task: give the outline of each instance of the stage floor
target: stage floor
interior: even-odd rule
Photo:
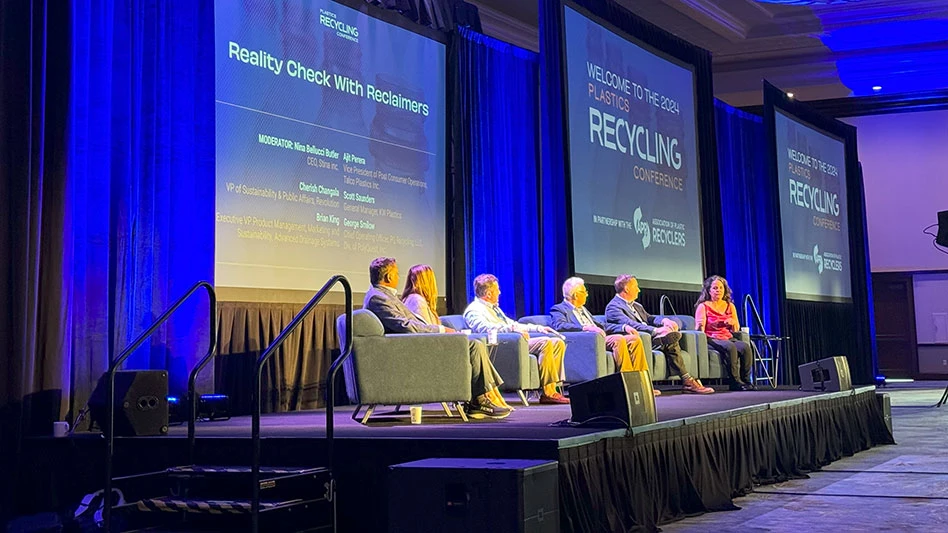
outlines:
[[[733,507],[730,498],[757,484],[799,475],[850,453],[891,441],[875,401],[874,386],[837,393],[820,393],[786,389],[692,395],[669,390],[655,400],[659,422],[626,430],[565,426],[571,414],[569,406],[521,405],[507,419],[463,422],[459,417],[447,417],[439,404],[426,405],[422,425],[411,425],[407,407],[397,415],[391,408],[379,409],[365,426],[351,419],[352,406],[336,410],[334,474],[337,480],[340,524],[346,531],[383,531],[388,528],[385,507],[365,514],[364,501],[383,502],[400,489],[389,487],[388,472],[392,465],[433,457],[549,460],[559,462],[562,518],[567,530],[627,529],[632,524],[649,528],[677,517]],[[77,433],[68,438],[32,438],[20,477],[19,508],[25,510],[70,504],[103,486],[105,445],[99,433]],[[307,412],[267,414],[262,419],[262,460],[265,465],[313,467],[327,465],[326,410]],[[129,475],[190,463],[185,426],[176,425],[163,437],[117,437],[114,474]],[[251,418],[243,416],[226,420],[198,423],[194,463],[207,465],[247,465],[251,459]],[[627,478],[626,482],[600,484],[594,493],[576,483],[592,472],[600,479]],[[657,485],[657,493],[676,497],[655,502],[630,488]],[[603,524],[595,517],[608,517],[615,523]]]
[[[439,404],[425,404],[422,425],[411,425],[407,405],[397,414],[393,406],[377,408],[366,426],[351,419],[353,406],[337,407],[335,418],[335,438],[346,439],[478,439],[482,440],[509,439],[532,441],[561,441],[564,446],[583,444],[595,438],[625,435],[626,429],[604,429],[600,427],[572,427],[565,425],[571,415],[569,406],[532,404],[527,407],[521,405],[514,394],[506,399],[516,409],[508,418],[500,420],[471,420],[465,423],[455,414],[449,418]],[[773,404],[781,405],[833,397],[841,393],[804,392],[794,388],[748,392],[718,392],[708,395],[683,394],[677,391],[669,391],[656,398],[657,423],[633,428],[634,434],[712,418],[732,416],[752,411],[769,409]],[[320,439],[325,437],[326,412],[321,409],[316,411],[264,415],[261,420],[261,435],[266,438],[307,438]],[[250,438],[251,419],[248,415],[224,420],[198,423],[196,433],[198,437]],[[169,436],[184,437],[187,431],[185,424],[170,427]],[[841,394],[853,394],[853,390]]]

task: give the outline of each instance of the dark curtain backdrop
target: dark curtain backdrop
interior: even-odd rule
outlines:
[[[56,2],[0,2],[0,194],[0,470],[7,481],[0,486],[0,523],[10,516],[17,484],[11,481],[19,469],[17,460],[25,443],[23,435],[51,432],[51,422],[60,416],[63,393],[69,386],[69,375],[63,368],[67,315],[61,304],[66,286],[64,268],[63,202],[65,191],[65,162],[63,143],[68,105],[68,59],[62,51],[68,49],[69,33],[68,16],[56,7]]]
[[[743,300],[746,295],[751,296],[761,314],[766,332],[775,335],[781,334],[781,303],[782,265],[778,263],[777,247],[779,242],[780,225],[775,200],[779,192],[769,177],[765,129],[761,118],[732,107],[722,101],[715,101],[715,115],[721,194],[723,205],[724,246],[727,257],[726,277],[732,289],[741,320],[754,333],[761,333],[755,322],[745,320],[743,313]],[[787,372],[781,368],[781,374],[785,377]]]
[[[571,233],[567,216],[568,180],[564,157],[566,153],[563,80],[564,67],[561,55],[560,32],[562,21],[562,1],[540,2],[539,23],[540,47],[540,105],[542,120],[542,224],[545,265],[540,280],[548,297],[544,311],[562,298],[559,286],[571,273],[569,250],[571,246]],[[703,232],[704,266],[706,274],[723,274],[726,270],[721,194],[719,187],[715,138],[714,103],[710,53],[638,17],[609,0],[577,0],[575,3],[627,33],[695,67],[698,143]],[[672,301],[675,311],[681,314],[692,314],[698,293],[686,291],[661,291],[644,289],[640,300],[651,313],[659,313],[659,297],[665,293]],[[601,312],[607,302],[615,293],[611,286],[590,287],[590,309],[596,313]],[[634,265],[629,265],[629,274],[635,274]]]
[[[455,222],[463,220],[463,236],[455,230],[456,254],[453,293],[450,303],[454,312],[460,312],[473,297],[472,280],[479,273],[492,273],[498,277],[502,293],[500,304],[511,317],[547,312],[549,287],[541,282],[544,270],[557,256],[543,248],[548,234],[542,232],[541,199],[539,195],[539,108],[537,100],[539,77],[537,54],[460,27],[453,42],[455,64],[453,78],[455,157],[453,209]]]
[[[158,314],[195,282],[213,274],[213,2],[169,4],[136,0],[55,2],[27,0],[0,3],[0,55],[4,74],[0,79],[0,128],[2,132],[0,178],[0,280],[0,405],[3,409],[3,450],[17,451],[25,434],[50,434],[52,420],[70,417],[83,407],[109,357],[140,332],[150,316]],[[204,348],[199,333],[207,334],[207,303],[191,304],[135,356],[130,368],[171,368],[173,391],[187,378],[181,370]],[[15,460],[16,453],[3,453],[4,460]]]

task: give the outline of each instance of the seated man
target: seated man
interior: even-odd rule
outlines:
[[[636,301],[640,291],[637,280],[634,276],[624,274],[617,277],[614,284],[616,295],[606,306],[606,318],[609,323],[629,326],[641,332],[646,332],[653,336],[653,345],[659,348],[665,356],[671,372],[680,376],[683,386],[683,392],[702,394],[709,394],[715,392],[712,388],[703,386],[701,382],[689,374],[680,352],[679,341],[681,337],[678,323],[668,318],[660,319],[647,313],[642,305]]]
[[[584,331],[597,333],[604,337],[607,348],[612,351],[617,372],[636,371],[648,371],[648,365],[643,344],[636,330],[631,325],[613,324],[601,324],[596,321],[584,306],[588,297],[583,278],[571,277],[564,282],[562,289],[564,301],[551,307],[552,328],[562,332],[575,332]],[[657,389],[653,389],[654,396],[658,396],[662,393]]]
[[[387,333],[456,333],[453,329],[440,325],[430,325],[421,320],[408,309],[397,295],[397,286],[399,279],[398,267],[394,258],[379,257],[372,261],[369,268],[371,287],[367,292],[362,306],[371,311],[378,317]],[[511,409],[493,404],[487,394],[504,383],[491,363],[484,343],[469,339],[469,352],[472,370],[472,393],[474,397],[465,407],[468,416],[475,419],[492,418],[504,418],[510,414]]]
[[[464,319],[472,331],[482,333],[493,331],[500,333],[517,332],[527,339],[530,353],[536,355],[538,360],[541,389],[540,404],[568,404],[569,400],[557,391],[557,383],[563,380],[563,358],[565,354],[565,342],[557,337],[530,337],[528,332],[533,331],[559,335],[551,328],[543,326],[521,324],[507,317],[498,306],[500,291],[497,278],[490,274],[481,274],[474,279],[475,300],[470,303],[464,312]]]

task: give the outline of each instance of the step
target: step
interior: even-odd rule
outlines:
[[[114,508],[113,513],[121,523],[123,530],[152,530],[163,527],[172,530],[199,530],[232,531],[248,530],[250,526],[251,502],[247,499],[202,499],[171,497],[145,498]],[[266,500],[260,502],[260,531],[327,531],[332,529],[332,503],[323,498],[318,499]]]
[[[117,478],[113,481],[114,486],[123,490],[126,501],[143,500],[158,495],[171,495],[186,499],[240,500],[251,497],[253,484],[251,468],[243,466],[228,466],[186,465],[169,468],[163,471]],[[259,484],[262,498],[271,501],[302,499],[327,499],[331,476],[328,469],[321,467],[308,468],[268,466],[261,468]]]

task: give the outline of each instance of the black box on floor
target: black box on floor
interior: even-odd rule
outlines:
[[[837,356],[803,364],[798,366],[799,375],[801,384],[801,390],[808,391],[834,392],[852,389],[848,362],[846,356]]]
[[[568,388],[571,412],[571,422],[584,424],[597,427],[633,427],[655,423],[657,418],[652,385],[648,372],[640,371],[616,373],[572,385]]]
[[[389,531],[398,533],[412,531],[427,532],[440,531],[463,532],[559,532],[558,466],[557,461],[509,459],[483,459],[433,458],[390,466],[389,476]]]

